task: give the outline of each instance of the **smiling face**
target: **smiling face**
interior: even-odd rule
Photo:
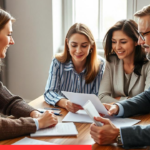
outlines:
[[[12,34],[12,24],[11,19],[0,32],[0,58],[5,58],[7,50],[9,46],[14,44],[14,41],[11,34]]]
[[[137,43],[133,41],[133,39],[127,36],[123,31],[119,30],[118,31],[114,31],[112,37],[112,48],[115,52],[117,55],[119,59],[132,59],[132,60],[134,59],[135,51],[135,47],[137,44]]]
[[[72,35],[67,43],[71,57],[72,57],[72,60],[74,65],[81,63],[83,64],[81,65],[85,64],[87,56],[89,55],[89,51],[91,47],[90,43],[88,39],[85,35],[77,33],[76,33]]]

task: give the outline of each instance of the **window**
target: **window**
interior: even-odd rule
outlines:
[[[109,28],[118,21],[122,19],[126,19],[130,18],[133,19],[133,13],[135,12],[135,8],[136,2],[135,0],[65,0],[66,3],[64,3],[65,11],[66,11],[65,15],[67,15],[65,21],[66,23],[64,25],[66,29],[65,31],[67,32],[70,26],[75,23],[78,22],[86,24],[91,30],[94,36],[97,43],[98,48],[102,48],[102,41],[104,37],[104,36]]]

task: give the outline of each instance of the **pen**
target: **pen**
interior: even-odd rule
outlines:
[[[62,114],[53,112],[53,114],[57,115],[58,116],[62,116]],[[44,113],[46,111],[41,111],[39,112]]]
[[[62,114],[58,113],[54,113],[55,115],[62,116]]]
[[[50,110],[59,110],[60,112],[60,109],[56,108],[45,108],[43,109]]]

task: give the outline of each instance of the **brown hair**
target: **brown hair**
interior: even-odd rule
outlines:
[[[0,32],[2,30],[7,23],[7,22],[11,20],[13,22],[16,20],[7,12],[1,9],[0,10]]]
[[[120,21],[119,21],[113,26],[108,30],[104,38],[103,43],[103,48],[104,46],[106,60],[110,62],[110,59],[112,47],[112,36],[114,31],[118,31],[119,30],[123,31],[126,35],[132,39],[133,41],[138,42],[138,37],[137,28],[138,30],[137,23],[135,21],[131,20],[122,20]],[[147,62],[148,62],[146,58],[145,52],[144,51],[140,45],[137,45],[135,48],[136,53],[135,51],[134,62],[134,67],[135,65],[134,71],[137,75],[141,75],[141,71],[142,65],[146,63]],[[117,58],[117,55],[116,56]]]
[[[89,53],[88,57],[87,55],[86,65],[86,69],[85,80],[87,84],[93,81],[98,73],[99,69],[100,62],[97,57],[97,50],[94,38],[90,30],[86,25],[79,23],[75,23],[75,24],[71,26],[66,36],[64,50],[61,54],[56,54],[55,58],[62,63],[66,63],[67,62],[71,59],[71,54],[70,56],[69,49],[67,43],[67,38],[69,42],[70,37],[74,34],[77,33],[85,35],[88,39],[92,47],[92,53]]]
[[[140,17],[148,15],[150,16],[150,5],[146,5],[148,6],[144,6],[141,10],[137,11],[134,15],[136,17]]]

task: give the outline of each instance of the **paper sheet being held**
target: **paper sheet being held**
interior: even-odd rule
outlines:
[[[99,117],[100,116],[96,109],[90,100],[88,100],[83,107],[86,112],[89,116],[94,122],[97,126],[102,126],[103,124],[102,123],[95,120],[94,117]]]
[[[84,104],[90,99],[90,100],[93,104],[98,112],[103,114],[108,115],[108,113],[106,109],[101,102],[97,96],[93,94],[76,93],[71,92],[62,91],[62,92],[71,102],[82,106],[82,108]]]

